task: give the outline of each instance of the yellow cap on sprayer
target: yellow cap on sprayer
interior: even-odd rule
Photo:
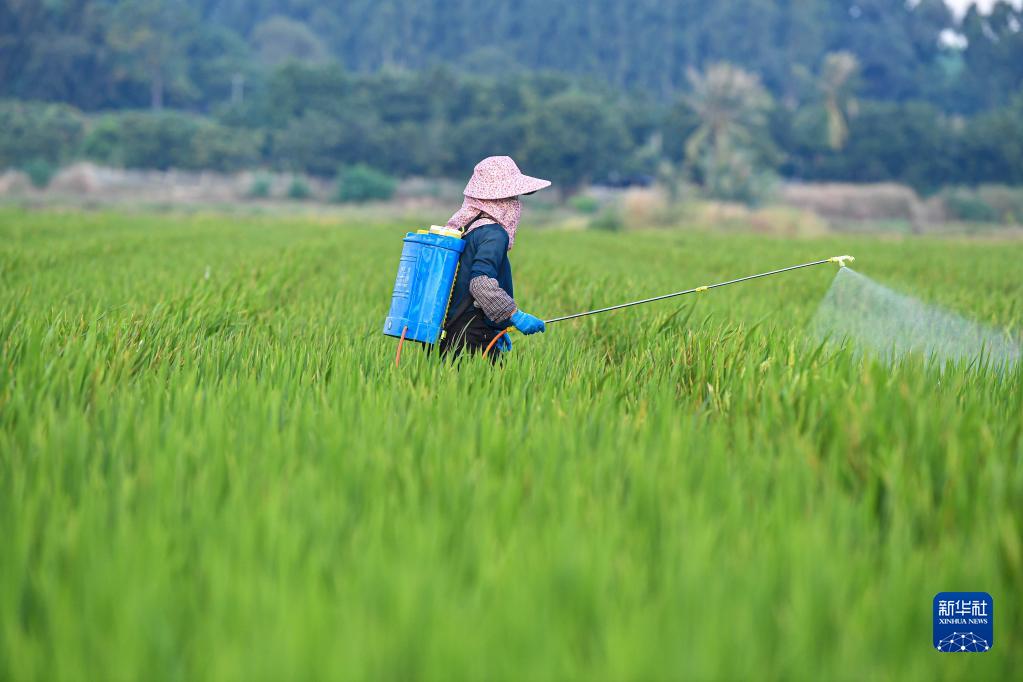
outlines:
[[[843,255],[841,256],[835,256],[828,259],[827,258],[828,262],[838,263],[840,267],[847,267],[846,261],[853,261],[856,259],[850,255]]]
[[[435,234],[457,238],[461,238],[462,234],[458,229],[442,226],[432,225],[429,230],[430,234]]]

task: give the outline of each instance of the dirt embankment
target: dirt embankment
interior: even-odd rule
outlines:
[[[791,183],[784,186],[780,193],[780,199],[783,204],[810,211],[827,220],[840,223],[849,222],[905,221],[911,225],[914,232],[924,232],[928,225],[945,222],[947,217],[943,202],[938,198],[922,199],[909,187],[892,183],[874,184],[823,183],[817,184]]]
[[[65,167],[53,177],[45,189],[34,188],[25,174],[15,171],[8,171],[0,175],[0,197],[71,199],[77,198],[104,203],[139,202],[191,204],[226,203],[248,199],[262,183],[266,187],[260,190],[270,196],[284,196],[293,176],[253,172],[226,175],[212,172],[193,172],[174,170],[158,171],[129,170],[104,167],[84,162]],[[328,183],[312,178],[303,178],[310,191],[310,196],[327,195],[330,190]]]
[[[773,200],[759,209],[701,199],[695,193],[673,199],[661,188],[590,188],[584,192],[599,210],[616,210],[622,214],[622,227],[704,226],[710,229],[741,229],[792,235],[813,235],[832,231],[859,230],[905,233],[1007,231],[1023,218],[1023,189],[1003,187],[961,188],[924,199],[909,187],[897,184],[787,183],[780,186]],[[300,203],[315,211],[331,210],[338,189],[335,180],[255,170],[231,175],[209,172],[125,170],[80,162],[60,170],[44,189],[34,187],[25,173],[11,170],[0,173],[0,199],[40,206],[142,205],[183,207],[214,206],[292,209]],[[444,214],[462,201],[460,181],[411,177],[400,182],[392,200],[365,208],[383,212]],[[587,224],[588,214],[571,201],[562,202],[556,192],[530,199],[534,220],[547,224]]]

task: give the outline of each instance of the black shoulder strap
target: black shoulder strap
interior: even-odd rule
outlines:
[[[486,215],[485,211],[479,211],[477,215],[463,227],[461,231],[465,233],[470,226],[485,215]]]
[[[457,308],[449,313],[445,321],[446,326],[456,320],[468,310],[474,303],[471,293],[467,292],[463,300]],[[486,211],[479,211],[477,215],[462,228],[463,235],[470,226],[485,215]]]
[[[449,310],[445,320],[445,326],[450,324],[456,320],[472,306],[474,301],[470,292],[467,291],[463,299],[457,307],[453,310]],[[463,237],[468,227],[485,215],[485,211],[480,211],[474,219],[466,224],[462,229]],[[455,280],[457,282],[458,276],[457,274]]]

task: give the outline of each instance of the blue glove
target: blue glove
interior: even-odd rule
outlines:
[[[512,351],[512,342],[509,334],[505,333],[498,340],[496,345],[498,350],[504,353]]]
[[[521,332],[526,335],[532,334],[545,331],[545,325],[544,321],[532,315],[525,313],[520,310],[515,312],[510,318],[513,325]]]

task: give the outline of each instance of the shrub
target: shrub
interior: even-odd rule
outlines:
[[[180,168],[191,167],[192,143],[200,125],[196,117],[175,112],[154,112],[131,111],[104,115],[94,125],[87,135],[83,144],[83,152],[90,158],[105,164],[134,168],[147,168],[164,170],[174,167]]]
[[[600,209],[600,202],[595,198],[585,195],[576,195],[569,200],[570,206],[580,213],[587,215],[595,215]]]
[[[971,222],[998,222],[1000,217],[996,209],[979,196],[976,191],[962,188],[958,188],[944,193],[943,200],[946,210],[950,217],[959,220]]]
[[[772,173],[758,167],[749,154],[736,150],[728,150],[720,153],[708,153],[703,159],[701,168],[703,179],[703,188],[706,195],[710,198],[726,201],[737,202],[752,206],[758,205],[765,201],[774,191],[776,180]]]
[[[363,164],[358,164],[345,169],[340,173],[336,196],[337,201],[344,203],[351,202],[362,202],[376,200],[386,200],[392,197],[397,185],[396,180],[388,175]]]
[[[196,131],[191,141],[189,157],[182,160],[181,168],[196,169],[207,169],[222,172],[229,172],[251,167],[259,163],[262,133],[249,130],[230,128],[211,122],[204,121]]]
[[[1018,222],[1023,216],[1023,188],[1012,187],[1000,185],[984,185],[976,188],[959,187],[946,189],[940,196],[948,217],[968,222],[1005,223],[1009,224]]]
[[[248,193],[249,197],[254,198],[268,198],[271,193],[271,179],[265,175],[258,175],[254,177]]]
[[[618,208],[608,208],[590,220],[588,226],[591,229],[603,231],[614,232],[621,231],[624,227],[624,222]]]
[[[328,114],[312,111],[291,119],[284,128],[272,134],[272,153],[274,159],[288,169],[328,178],[336,172],[340,161],[357,162],[382,158],[378,140],[381,128],[374,120],[374,112],[354,109]],[[415,151],[406,143],[405,153]]]
[[[240,169],[255,164],[260,158],[260,135],[252,131],[226,127],[198,116],[176,112],[129,111],[104,115],[97,120],[83,141],[83,152],[88,157],[102,163],[132,168],[148,168],[164,170],[171,168],[228,171]]]
[[[45,159],[37,158],[23,164],[22,169],[29,178],[33,186],[40,189],[47,187],[56,171],[55,166]]]
[[[667,193],[659,188],[643,188],[635,187],[626,190],[622,195],[620,201],[620,207],[626,227],[633,228],[644,228],[648,227],[670,225],[676,222],[672,206],[668,199]]]
[[[47,104],[31,102],[0,101],[0,168],[9,167],[14,168],[35,165],[40,161],[55,165],[72,157],[77,151],[81,141],[84,128],[84,118],[78,110],[62,104]]]
[[[295,176],[290,183],[287,191],[287,195],[290,199],[297,200],[303,200],[309,198],[311,191],[309,186],[305,179],[299,176]]]
[[[978,189],[979,197],[996,211],[1001,221],[1005,223],[1017,223],[1023,220],[1023,188],[1000,185],[985,185]]]

